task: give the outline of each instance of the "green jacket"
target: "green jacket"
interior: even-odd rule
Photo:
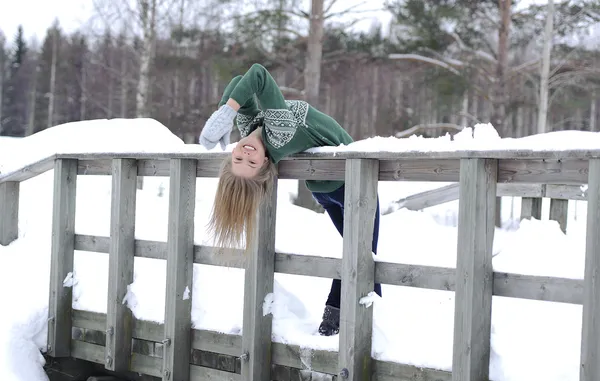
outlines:
[[[248,136],[259,124],[261,117],[263,126],[262,137],[269,157],[272,162],[277,163],[284,157],[298,153],[314,147],[347,145],[353,141],[349,134],[331,117],[318,110],[304,101],[298,100],[285,100],[277,84],[268,71],[261,64],[254,64],[244,75],[235,77],[226,88],[218,106],[224,105],[230,97],[241,105],[235,122],[242,137]],[[343,185],[344,181],[334,181],[306,180],[306,186],[312,192],[331,192]]]

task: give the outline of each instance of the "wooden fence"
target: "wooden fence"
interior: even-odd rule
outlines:
[[[196,177],[215,177],[224,154],[78,154],[56,155],[0,177],[0,243],[6,245],[17,237],[19,182],[54,168],[54,186],[48,338],[48,355],[58,358],[73,357],[103,364],[106,369],[119,372],[130,371],[170,380],[290,380],[303,369],[303,355],[297,346],[271,342],[271,315],[263,316],[262,302],[273,290],[274,272],[343,279],[339,352],[316,350],[311,352],[311,370],[344,380],[426,380],[479,381],[488,380],[492,295],[583,305],[581,381],[600,380],[600,298],[596,275],[600,270],[600,237],[597,233],[600,214],[600,150],[596,151],[515,151],[400,153],[336,153],[302,154],[282,161],[279,166],[280,178],[345,180],[347,184],[345,226],[342,259],[279,253],[274,251],[276,196],[264,203],[258,216],[258,238],[247,257],[239,251],[194,245],[193,230]],[[568,279],[494,272],[492,268],[492,247],[498,184],[587,185],[588,210],[585,279]],[[369,248],[378,181],[436,181],[460,183],[457,268],[443,268],[374,261]],[[454,336],[452,373],[375,360],[371,356],[373,310],[358,303],[372,289],[374,282],[455,292]],[[192,264],[245,268],[243,332],[241,336],[191,329],[191,298],[182,298],[186,289],[192,290]],[[133,276],[133,256],[167,260],[165,324],[137,321],[122,301]],[[72,288],[62,286],[64,278],[73,270],[74,250],[109,253],[109,282],[106,314],[72,310]],[[136,176],[170,176],[168,242],[137,241],[134,237]],[[77,175],[112,175],[111,237],[87,236],[74,234]]]

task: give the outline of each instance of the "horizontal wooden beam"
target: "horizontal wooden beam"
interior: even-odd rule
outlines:
[[[401,159],[452,159],[475,158],[504,159],[527,159],[564,161],[577,159],[584,160],[595,158],[600,158],[600,149],[533,150],[529,149],[484,150],[418,151],[344,151],[332,146],[329,152],[303,152],[285,158],[284,160],[311,160],[322,159],[326,160],[349,159],[376,159],[380,160]],[[112,152],[92,153],[86,152],[60,153],[55,156],[59,158],[70,158],[94,160],[99,159],[126,158],[139,159],[194,159],[198,160],[209,159],[221,160],[231,154],[230,152],[202,152],[189,150],[188,152]]]
[[[494,272],[494,295],[499,296],[545,301],[578,304],[582,304],[583,280]],[[447,291],[455,291],[455,268],[414,265],[375,261],[375,279],[376,283]],[[341,279],[341,259],[335,258],[292,254],[276,253],[275,264],[275,272],[280,273],[336,279]],[[240,251],[195,245],[194,250],[194,262],[198,264],[237,268],[244,268],[244,254]],[[75,250],[108,253],[109,237],[75,235]],[[162,242],[135,240],[135,256],[156,259],[166,259],[166,243]]]
[[[411,379],[445,381],[452,380],[449,372],[390,362],[373,360],[375,380],[404,379]],[[242,340],[241,336],[192,329],[192,349],[235,356],[241,356]],[[299,369],[305,369],[302,358],[307,350],[294,345],[272,342],[272,364]],[[326,374],[338,374],[337,361],[338,355],[337,351],[311,350],[311,371]],[[73,310],[73,327],[100,331],[104,330],[106,314],[77,310]],[[160,342],[164,325],[152,322],[144,322],[134,319],[133,338],[155,342]],[[161,362],[160,358],[134,354],[132,358],[132,370],[140,373],[161,376]],[[94,362],[103,362],[104,346],[79,342],[73,346],[72,356]],[[190,380],[199,380],[193,376],[194,372],[190,369]],[[221,378],[202,378],[200,379],[220,380]],[[143,372],[138,367],[145,363]],[[94,355],[95,350],[100,354]],[[80,348],[85,347],[85,352]]]
[[[11,181],[20,182],[24,181],[44,173],[54,168],[55,154],[35,162],[25,165],[24,166],[6,173],[0,173],[0,183],[11,182]]]
[[[526,159],[508,159],[499,161],[498,183],[525,184],[569,184],[578,185],[587,183],[587,160],[554,161]],[[460,159],[404,158],[402,159],[387,159],[380,162],[378,181],[407,181],[458,182]],[[280,179],[319,180],[345,180],[345,161],[340,159],[307,159],[305,160],[284,160],[280,162],[278,174]],[[169,176],[169,160],[143,159],[139,161],[139,176]],[[80,161],[78,175],[110,175],[110,159],[85,159]],[[198,161],[197,177],[217,177],[222,159],[203,158]],[[515,194],[519,188],[514,188]],[[529,189],[523,189],[525,193]]]

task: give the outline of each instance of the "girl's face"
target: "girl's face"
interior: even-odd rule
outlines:
[[[234,148],[232,152],[232,171],[234,175],[246,178],[253,178],[258,174],[261,168],[267,161],[266,150],[261,138],[261,129],[258,128],[246,137],[241,139]]]

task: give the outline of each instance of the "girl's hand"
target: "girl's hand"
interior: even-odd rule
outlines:
[[[219,142],[223,151],[228,144],[229,144],[230,134],[233,128],[233,121],[238,112],[227,104],[225,104],[215,111],[207,121],[201,133],[199,141],[201,145],[210,150]]]

